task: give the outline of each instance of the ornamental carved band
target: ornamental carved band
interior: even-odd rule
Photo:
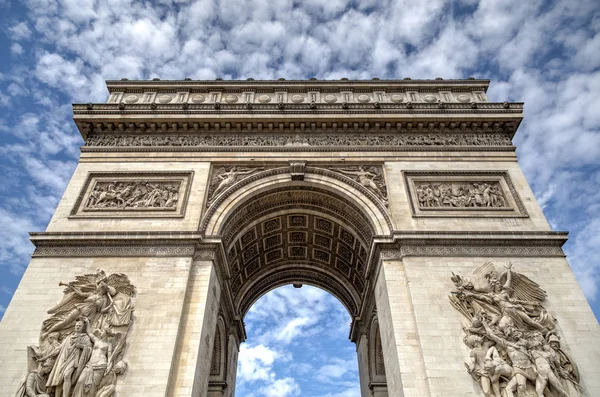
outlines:
[[[486,397],[535,396],[539,397],[570,396],[581,396],[582,389],[579,384],[579,375],[576,365],[562,348],[555,327],[555,320],[542,305],[547,295],[539,285],[522,274],[513,271],[511,262],[507,265],[505,270],[499,275],[491,262],[487,262],[475,270],[469,278],[453,274],[452,279],[457,289],[449,296],[451,305],[469,321],[469,325],[463,328],[465,332],[464,341],[470,350],[469,362],[465,364],[467,371],[481,387]]]
[[[238,146],[260,148],[288,148],[301,147],[305,149],[309,147],[350,147],[362,148],[366,147],[375,148],[405,147],[434,148],[441,149],[447,146],[490,147],[500,147],[511,148],[512,144],[509,134],[476,133],[466,134],[453,133],[387,134],[378,133],[368,134],[345,133],[341,134],[260,134],[214,134],[206,135],[174,134],[170,135],[130,134],[93,134],[86,139],[85,147],[176,147],[197,148],[206,147],[212,150],[232,150],[231,147]]]
[[[125,372],[127,365],[123,358],[126,348],[126,341],[133,322],[135,289],[125,274],[112,274],[108,276],[99,268],[96,273],[79,276],[72,282],[58,284],[65,287],[63,300],[48,312],[51,316],[43,322],[39,346],[31,346],[27,347],[28,363],[28,374],[17,391],[16,397],[51,397],[109,397],[114,395],[118,376]]]

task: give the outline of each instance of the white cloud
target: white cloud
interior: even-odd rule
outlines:
[[[9,31],[13,40],[21,40],[31,38],[29,37],[33,34],[25,22],[21,22],[9,28]]]
[[[23,52],[23,48],[20,44],[16,43],[13,43],[10,48],[13,55],[21,55]]]
[[[333,393],[329,393],[319,396],[320,397],[360,397],[360,388],[356,386],[348,388],[347,388],[339,392]]]
[[[293,378],[287,377],[286,378],[278,379],[264,387],[261,388],[259,392],[268,397],[278,397],[299,396],[301,391],[300,388]]]
[[[238,369],[237,376],[241,382],[253,382],[259,380],[268,381],[272,381],[275,376],[272,369],[274,362],[280,355],[279,353],[261,344],[255,346],[243,344],[240,349]]]

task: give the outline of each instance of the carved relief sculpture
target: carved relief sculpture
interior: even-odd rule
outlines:
[[[507,207],[507,202],[500,186],[499,182],[444,182],[440,183],[420,182],[415,182],[415,187],[420,208],[466,207],[487,207],[500,208]]]
[[[147,208],[157,208],[176,209],[178,201],[181,185],[180,181],[166,182],[136,181],[116,181],[112,182],[97,182],[94,186],[85,205],[85,209],[124,209]]]
[[[381,200],[387,204],[387,190],[381,167],[371,166],[353,166],[355,167],[337,168],[331,168],[332,171],[341,173],[351,178],[376,195]]]
[[[263,169],[262,167],[253,168],[234,166],[229,167],[222,167],[216,170],[216,171],[212,177],[209,188],[208,199],[208,204],[212,203],[214,199],[224,191],[235,183]]]
[[[70,215],[77,218],[86,217],[100,218],[123,217],[180,217],[184,215],[193,175],[192,171],[180,171],[176,172],[116,172],[108,173],[90,172],[88,175]]]
[[[542,305],[547,295],[539,285],[525,276],[512,270],[512,263],[507,264],[505,271],[499,275],[492,263],[487,262],[475,270],[469,278],[453,274],[452,279],[456,287],[449,298],[453,307],[466,317],[470,324],[463,328],[465,332],[464,342],[471,349],[469,354],[470,362],[465,364],[469,373],[481,386],[486,397],[503,397],[523,396],[551,397],[558,396],[565,397],[582,395],[577,368],[570,358],[560,347],[560,340],[555,329],[555,321]]]
[[[17,392],[15,397],[108,397],[114,394],[117,376],[126,370],[126,363],[122,361],[127,337],[133,321],[133,300],[136,291],[125,274],[112,274],[108,276],[100,268],[96,273],[78,276],[74,282],[58,284],[66,287],[63,298],[59,304],[48,311],[51,316],[43,323],[39,346],[28,346],[29,373]]]
[[[404,172],[407,190],[410,200],[411,208],[415,216],[424,217],[527,217],[528,213],[516,190],[508,171],[467,171],[457,170],[437,171],[415,170]]]
[[[113,134],[92,134],[86,139],[85,146],[90,147],[209,147],[213,150],[228,150],[232,146],[257,147],[294,147],[299,146],[320,147],[324,146],[345,147],[395,147],[410,146],[421,147],[472,146],[512,147],[512,142],[509,134],[504,133],[496,134],[488,133],[462,134],[456,133],[384,134],[379,133],[367,134],[345,133],[347,134],[291,135],[281,134],[277,135],[243,134],[232,134],[189,135],[185,134],[161,135],[135,134],[129,135]]]

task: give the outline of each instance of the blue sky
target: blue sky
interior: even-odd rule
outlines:
[[[597,317],[600,313],[600,7],[597,0],[566,1],[504,0],[405,1],[289,0],[226,1],[26,0],[19,2],[0,0],[0,165],[3,177],[0,189],[0,316],[8,304],[33,250],[27,232],[44,230],[77,162],[81,139],[72,122],[71,102],[104,102],[107,96],[104,79],[193,78],[323,78],[465,78],[469,76],[491,79],[490,101],[525,101],[525,118],[515,138],[520,163],[553,229],[572,233],[565,249],[572,267]],[[254,387],[255,396],[268,396],[266,384],[292,375],[275,371],[272,378],[241,380],[240,387]],[[298,356],[290,342],[271,367],[290,365],[286,357]],[[248,328],[258,332],[260,322],[267,322],[256,308],[247,319]],[[288,294],[276,292],[264,299],[288,302]],[[349,359],[326,350],[324,361]],[[243,346],[248,352],[260,345],[260,337]],[[292,385],[280,382],[281,387],[289,387],[288,396],[297,394]],[[311,302],[311,288],[298,292]],[[308,326],[301,327],[303,333],[315,332]],[[350,372],[338,379],[352,379]]]

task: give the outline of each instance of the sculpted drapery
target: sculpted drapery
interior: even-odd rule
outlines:
[[[28,347],[29,373],[17,391],[16,397],[82,397],[111,396],[115,390],[117,376],[123,373],[127,366],[122,360],[126,344],[126,339],[132,324],[133,319],[135,288],[124,274],[112,274],[108,276],[99,268],[96,273],[79,276],[72,282],[58,284],[66,287],[63,298],[60,303],[48,311],[50,317],[43,323],[39,346]]]

